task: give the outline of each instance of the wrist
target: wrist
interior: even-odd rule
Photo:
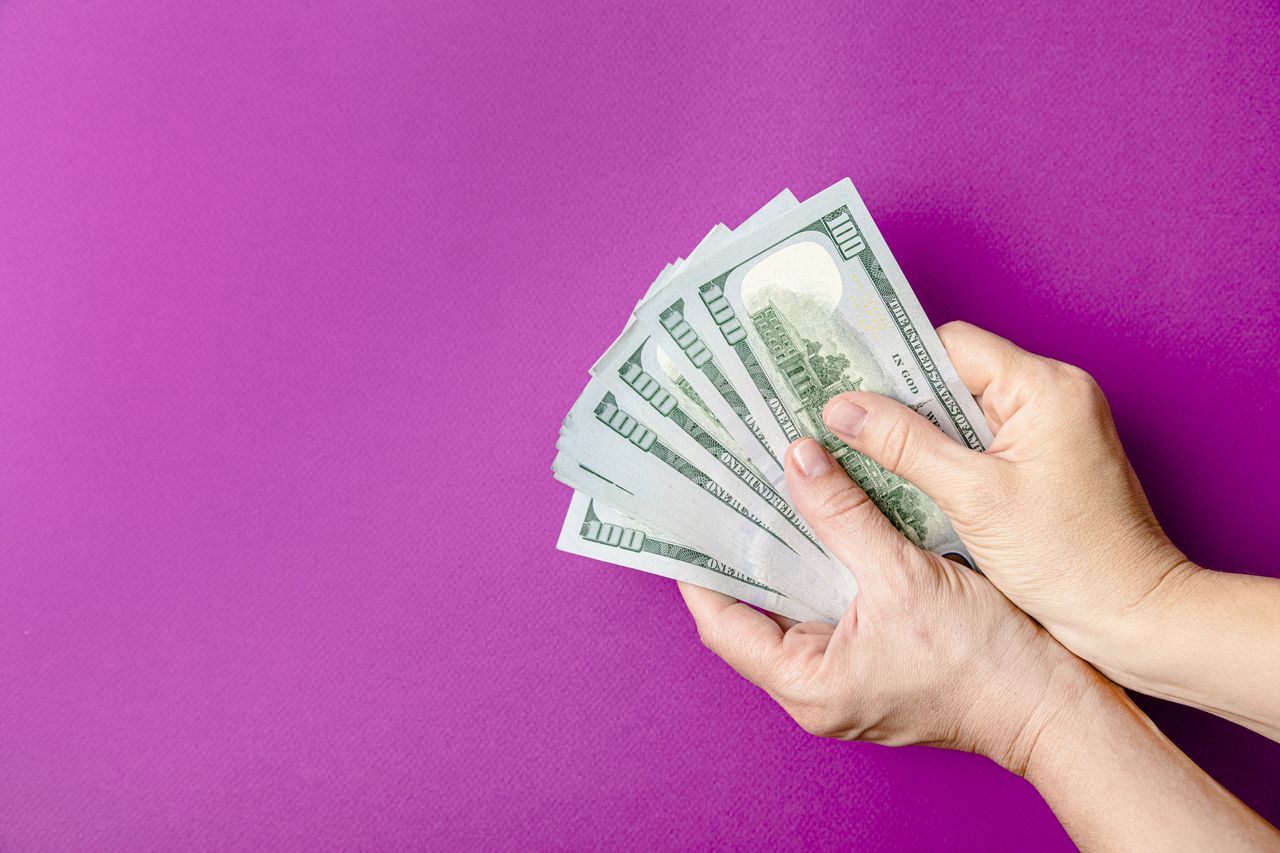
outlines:
[[[1097,629],[1087,641],[1081,641],[1078,650],[1075,642],[1068,640],[1063,643],[1088,660],[1110,679],[1126,687],[1146,693],[1159,692],[1168,685],[1162,661],[1167,655],[1169,645],[1168,626],[1184,624],[1189,611],[1211,572],[1198,566],[1178,553],[1163,559],[1148,575],[1150,579],[1137,593],[1118,605],[1114,613],[1099,621]]]
[[[1103,732],[1114,732],[1144,725],[1145,718],[1121,688],[1085,664],[1088,671],[1068,686],[1058,703],[1045,709],[1033,720],[1024,737],[1024,751],[1019,754],[1021,765],[1009,769],[1025,778],[1038,789],[1050,779],[1067,777],[1076,772],[1087,772],[1088,758],[1081,759],[1088,750],[1086,746],[1099,740]]]
[[[1165,539],[1125,549],[1104,566],[1090,561],[1075,569],[1072,584],[1043,594],[1045,599],[1020,603],[1067,649],[1092,664],[1107,677],[1127,687],[1139,689],[1145,661],[1168,621],[1184,611],[1203,575],[1212,573],[1195,565]]]
[[[1086,663],[1062,648],[1061,655],[1033,695],[1035,699],[1003,749],[986,755],[1011,772],[1028,779],[1047,762],[1060,754],[1062,744],[1071,742],[1081,728],[1086,730],[1098,714],[1126,700],[1122,691]]]
[[[956,730],[959,735],[946,746],[984,755],[1016,775],[1025,776],[1041,738],[1049,731],[1060,725],[1060,718],[1071,715],[1086,697],[1099,693],[1109,684],[1098,672],[1070,652],[1041,629],[1028,625],[1035,639],[1024,646],[1024,653],[1013,658],[996,656],[991,669],[980,676],[984,688],[973,700]]]
[[[1276,831],[1209,777],[1171,743],[1121,689],[1094,671],[1091,683],[1087,683],[1070,706],[1060,706],[1034,726],[1020,774],[1038,791],[1081,849],[1273,849],[1277,840]]]
[[[1184,559],[1163,575],[1159,584],[1126,614],[1113,621],[1112,632],[1093,654],[1084,654],[1105,676],[1134,691],[1203,709],[1244,725],[1274,740],[1280,740],[1280,658],[1268,651],[1280,645],[1280,629],[1274,617],[1280,605],[1280,583],[1273,579],[1204,569]]]

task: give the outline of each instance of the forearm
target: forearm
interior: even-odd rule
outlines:
[[[1205,709],[1246,726],[1274,740],[1280,740],[1280,580],[1206,570],[1185,563],[1133,610],[1107,622],[1111,635],[1100,646],[1106,650],[1093,661],[1108,677],[1136,691]]]
[[[1280,833],[1198,768],[1153,725],[1119,688],[1091,672],[1071,676],[1076,682],[1063,692],[1076,700],[1040,718],[1025,766],[1018,768],[1039,791],[1078,846],[1085,850],[1180,849],[1280,850]]]

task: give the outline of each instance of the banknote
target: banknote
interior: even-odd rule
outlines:
[[[684,544],[644,522],[631,517],[581,492],[574,492],[557,544],[559,550],[698,585],[723,593],[769,611],[800,621],[834,621],[840,614],[820,613],[761,583],[749,574],[709,554]]]
[[[573,487],[573,494],[577,500],[590,500],[598,513],[607,510],[620,518],[630,519],[657,541],[675,544],[715,561],[712,566],[746,582],[758,592],[746,598],[722,586],[703,584],[696,578],[673,574],[671,565],[657,565],[649,558],[640,558],[651,564],[640,568],[647,571],[702,585],[797,619],[820,621],[835,624],[852,599],[852,594],[825,592],[820,602],[804,601],[795,593],[777,585],[779,577],[776,564],[763,565],[753,562],[753,555],[722,543],[702,544],[691,540],[690,536],[673,533],[659,526],[662,522],[649,519],[639,520],[624,507],[635,508],[635,503],[628,504],[625,493],[619,501],[619,486],[611,481],[604,483],[600,473],[563,453],[558,453],[553,467],[558,480]],[[634,568],[630,563],[614,559],[619,553],[601,550],[599,542],[583,555]],[[790,602],[784,610],[775,610],[762,600],[759,590],[775,593]],[[581,554],[587,546],[580,543],[571,547],[571,537],[564,533],[556,546],[563,550]],[[722,554],[736,554],[732,562]],[[803,616],[791,615],[798,612]]]
[[[852,599],[852,593],[835,594],[823,589],[821,601],[803,601],[793,590],[778,585],[780,579],[785,580],[785,572],[780,572],[776,560],[759,563],[759,552],[748,551],[722,539],[700,537],[688,523],[690,515],[671,517],[661,512],[654,512],[641,493],[633,493],[625,471],[610,471],[607,475],[560,450],[556,455],[552,468],[557,479],[573,488],[575,497],[591,500],[597,509],[606,508],[620,517],[635,520],[658,539],[683,546],[711,558],[721,567],[731,567],[733,574],[749,581],[756,589],[774,591],[791,602],[790,611],[803,610],[807,617],[834,624]],[[569,540],[562,538],[558,545],[563,550],[578,551],[567,547]],[[600,549],[596,547],[590,556],[601,557]],[[644,513],[647,517],[639,521],[636,512]],[[734,593],[715,586],[709,587],[730,594]],[[697,514],[706,522],[706,511]],[[734,554],[732,562],[724,554]]]
[[[740,509],[740,514],[766,529],[798,555],[819,558],[827,555],[821,543],[777,489],[773,488],[734,448],[723,443],[710,423],[703,423],[681,410],[674,399],[666,398],[636,371],[625,374],[630,381],[605,382],[599,377],[594,378],[583,392],[596,419],[579,428],[576,413],[565,421],[560,442],[573,448],[575,458],[603,470],[618,463],[611,446],[615,444],[603,427],[640,430],[642,448],[653,458],[645,460],[656,477],[677,476],[697,482],[709,496]],[[681,512],[694,512],[698,507],[687,507]]]
[[[692,390],[762,471],[776,471],[787,445],[804,435],[818,438],[896,526],[916,545],[972,560],[940,510],[920,490],[840,442],[822,425],[821,412],[828,400],[843,391],[866,390],[894,397],[922,414],[952,438],[980,451],[992,438],[974,400],[961,383],[925,315],[852,183],[845,180],[671,275],[637,311],[633,328],[660,341]]]
[[[697,451],[686,456],[654,430],[652,413],[624,408],[615,394],[593,380],[565,419],[558,446],[592,476],[586,478],[556,462],[555,476],[576,489],[606,501],[632,516],[642,517],[685,542],[718,555],[736,555],[736,562],[753,567],[756,579],[821,611],[849,603],[855,588],[848,572],[828,558],[816,542],[804,537],[798,529],[786,525],[781,514],[763,497],[721,477],[707,463],[708,453],[686,435],[683,449]]]
[[[908,540],[939,553],[971,559],[941,511],[914,486],[843,444],[823,426],[821,412],[832,396],[861,389],[889,395],[918,411],[954,440],[981,451],[992,438],[976,404],[959,379],[918,302],[851,181],[845,180],[802,203],[785,190],[735,230],[715,225],[693,251],[667,265],[646,289],[620,334],[591,368],[588,383],[562,424],[552,472],[575,491],[557,544],[564,550],[703,585],[792,618],[836,622],[856,593],[856,584],[790,504],[781,461],[788,445],[802,436],[817,437]]]
[[[665,285],[671,278],[689,263],[723,248],[735,236],[743,236],[798,205],[798,201],[789,189],[785,189],[749,217],[736,229],[731,229],[722,223],[713,227],[686,258],[678,258],[666,266],[645,292],[637,307]],[[627,320],[624,331],[633,325],[634,313]]]
[[[687,457],[701,462],[725,482],[736,482],[738,490],[754,495],[764,502],[763,514],[794,530],[817,551],[822,552],[822,547],[810,529],[790,506],[776,482],[755,465],[683,377],[674,363],[652,337],[634,327],[623,334],[598,365],[594,381],[611,391],[624,405],[651,416],[655,431],[671,446]]]
[[[669,374],[675,370],[674,362],[637,335],[631,323],[591,370],[595,378],[619,398],[623,406],[633,406],[662,421],[652,425],[668,446],[742,488],[739,495],[757,511],[799,534],[812,549],[823,550],[813,534],[767,478],[754,468],[697,397],[688,396],[688,385]],[[683,266],[722,248],[736,236],[747,234],[798,204],[790,190],[783,190],[734,231],[721,224],[714,227],[690,254],[687,261],[680,258],[667,266],[646,292],[646,298],[661,289]],[[668,391],[661,386],[665,382],[675,382]]]
[[[791,545],[813,552],[820,560],[825,553],[814,535],[771,483],[747,462],[746,458],[702,404],[686,398],[683,409],[676,405],[677,397],[667,397],[645,374],[639,359],[609,358],[632,347],[634,336],[631,322],[591,372],[626,405],[635,405],[665,422],[652,425],[665,445],[701,467],[695,477],[704,477],[702,470],[713,469],[712,475],[731,482],[729,487],[708,477],[702,481],[709,494],[718,494],[720,502],[741,507],[749,505],[757,521],[762,514],[781,526]],[[575,492],[576,507],[581,508],[587,500],[627,518],[608,502],[637,506],[635,496],[619,488],[598,469],[609,467],[610,461],[591,460],[592,452],[571,436],[566,443],[587,457],[589,463],[559,453],[554,467],[563,481],[575,482],[604,500]],[[685,266],[722,248],[734,237],[744,235],[799,204],[794,195],[785,189],[735,230],[717,224],[687,257],[668,264],[646,291],[645,300],[660,289]],[[857,588],[842,569],[836,583],[824,595],[821,605],[823,612],[812,610],[797,618],[818,618],[835,622]],[[753,568],[750,556],[743,556],[739,573],[752,579],[763,571]],[[667,372],[675,365],[662,353],[652,348],[647,356],[661,358]],[[576,537],[566,532],[559,543],[564,550],[572,550]],[[646,509],[650,522],[661,517],[661,509],[650,504]],[[789,597],[788,615],[802,612],[803,605]],[[754,597],[742,599],[769,608],[761,599],[758,584]],[[681,506],[680,511],[685,517],[698,515],[695,507]],[[600,544],[593,545],[592,555],[600,556]],[[664,531],[665,541],[676,541]],[[676,387],[675,394],[683,396],[684,390]]]

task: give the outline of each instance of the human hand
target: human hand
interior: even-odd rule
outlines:
[[[1015,603],[1045,626],[1057,639],[1114,678],[1135,687],[1125,649],[1129,634],[1143,630],[1181,595],[1197,571],[1159,527],[1119,441],[1106,400],[1096,383],[1083,370],[1026,352],[1005,339],[958,321],[937,330],[962,380],[979,401],[996,437],[986,453],[978,454],[954,442],[919,414],[886,396],[855,392],[843,394],[828,402],[823,419],[840,439],[923,489],[948,516],[983,572]]]
[[[745,677],[764,689],[808,732],[835,738],[867,740],[890,745],[927,744],[984,754],[1035,784],[1081,849],[1203,849],[1224,845],[1232,849],[1274,849],[1278,836],[1273,828],[1200,770],[1170,743],[1120,690],[1054,640],[981,575],[913,546],[897,531],[814,439],[803,439],[790,447],[784,465],[792,502],[831,551],[856,574],[860,591],[838,624],[801,623],[770,616],[721,594],[685,584],[680,585],[703,642]]]
[[[807,731],[829,737],[900,745],[921,743],[980,753],[1021,774],[1027,768],[1033,744],[1062,708],[1070,708],[1086,693],[1103,691],[1104,679],[1064,649],[980,575],[911,544],[887,520],[816,441],[804,438],[790,448],[784,464],[793,504],[840,561],[853,569],[860,591],[838,625],[800,623],[769,616],[727,596],[683,583],[681,589],[704,643],[742,675],[765,690]]]

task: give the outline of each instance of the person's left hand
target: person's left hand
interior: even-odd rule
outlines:
[[[823,736],[896,745],[923,743],[984,754],[1019,774],[1025,769],[1038,733],[1085,692],[1105,689],[1106,680],[1056,642],[981,575],[912,545],[899,533],[815,440],[802,438],[788,450],[784,467],[793,503],[839,560],[854,572],[860,591],[838,624],[794,623],[756,610],[725,595],[686,584],[679,584],[704,644],[746,678],[767,691],[806,731]]]

